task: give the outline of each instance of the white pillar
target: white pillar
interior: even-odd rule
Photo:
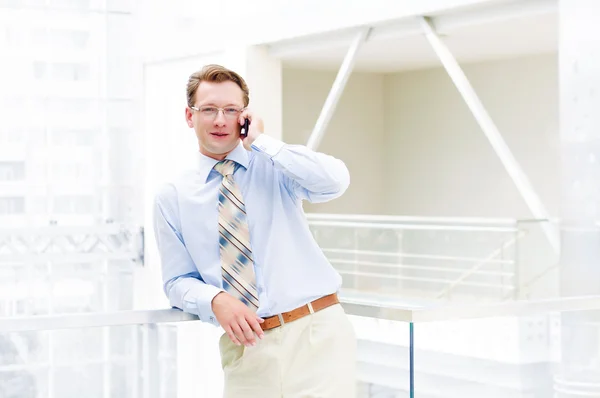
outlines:
[[[600,218],[600,111],[600,23],[600,3],[596,0],[559,0],[559,67],[560,129],[562,164],[562,176],[561,237],[562,241],[561,266],[561,295],[566,296],[600,295],[600,229],[597,223]],[[598,311],[566,314],[562,318],[562,362],[555,380],[555,389],[559,398],[600,395],[600,354],[598,350],[600,335],[598,327],[591,324],[598,321]]]
[[[265,125],[265,133],[275,138],[282,139],[282,74],[281,61],[270,56],[265,46],[228,47],[225,52],[223,66],[230,68],[241,75],[247,82],[250,92],[250,100],[249,107],[258,113],[263,118]]]

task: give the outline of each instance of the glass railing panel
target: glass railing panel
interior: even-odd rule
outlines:
[[[196,321],[153,324],[106,326],[30,331],[0,332],[0,397],[5,398],[106,398],[175,398],[195,396],[218,397],[222,395],[223,381],[218,342],[223,332],[218,328]],[[410,390],[410,334],[408,323],[350,314],[357,338],[357,398],[377,397],[386,391]],[[27,327],[40,328],[49,318],[36,318]],[[91,319],[79,320],[87,314],[67,315],[71,321],[86,323]],[[104,321],[115,322],[112,314],[99,314]],[[0,322],[0,330],[7,325]],[[62,314],[54,317],[62,320]]]
[[[105,398],[154,397],[158,398],[177,397],[177,365],[178,340],[176,324],[149,324],[24,332],[0,332],[0,398]]]
[[[474,299],[496,301],[513,296],[516,288],[516,265],[518,241],[521,237],[515,220],[492,220],[403,217],[381,219],[374,216],[338,216],[313,214],[309,217],[311,230],[327,258],[342,276],[345,291],[369,292],[436,301],[468,301]]]
[[[507,299],[527,300],[536,299],[555,298],[560,296],[560,257],[553,247],[545,234],[544,229],[549,227],[560,228],[557,222],[530,220],[532,221],[523,220],[518,222],[518,228],[522,236],[518,243],[517,250],[517,264],[516,287],[513,297],[507,295]]]
[[[447,321],[416,323],[414,345],[415,397],[455,397],[465,398],[474,397],[505,398],[555,397],[560,398],[590,396],[600,396],[600,311],[550,312],[524,316],[496,317]]]
[[[410,360],[410,331],[408,323],[383,319],[379,319],[357,316],[350,316],[358,338],[357,355],[357,398],[396,397],[391,393],[410,391],[410,375],[411,371]]]

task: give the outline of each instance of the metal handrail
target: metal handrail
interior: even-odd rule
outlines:
[[[411,216],[379,215],[355,214],[342,214],[320,213],[309,213],[305,215],[309,221],[343,221],[366,222],[375,222],[394,223],[399,224],[404,223],[409,224],[450,224],[471,225],[504,226],[511,226],[516,227],[521,220],[506,218],[488,218],[466,217],[433,217]]]
[[[27,237],[34,236],[55,237],[60,236],[83,235],[88,235],[92,234],[95,236],[114,235],[122,233],[135,233],[139,232],[139,226],[116,223],[101,224],[85,226],[65,226],[57,225],[53,226],[25,227],[12,227],[8,228],[4,227],[0,227],[0,237],[27,236]]]
[[[350,228],[379,229],[402,230],[424,230],[431,231],[436,230],[459,231],[471,231],[476,232],[480,231],[491,232],[513,232],[517,230],[509,226],[482,226],[460,225],[449,225],[435,224],[429,225],[414,223],[391,223],[373,222],[333,221],[310,221],[308,225],[315,226],[340,227]]]
[[[414,323],[509,317],[518,317],[561,312],[600,310],[600,296],[572,297],[530,301],[516,301],[486,304],[467,305],[445,304],[422,305],[407,303],[406,300],[372,294],[342,293],[339,298],[347,314],[379,319]],[[142,310],[99,313],[69,314],[0,318],[0,333],[30,331],[39,331],[63,329],[74,329],[111,326],[136,325],[198,321],[198,317],[176,309],[155,309],[153,310]]]
[[[0,332],[49,330],[93,327],[114,326],[144,324],[151,324],[193,321],[198,320],[198,317],[175,309],[158,309],[154,310],[143,310],[73,314],[29,316],[20,317],[0,318]]]
[[[470,262],[477,262],[481,261],[481,258],[473,257],[450,256],[432,255],[426,254],[389,252],[364,250],[351,249],[322,248],[321,250],[326,253],[350,254],[359,255],[368,255],[383,256],[399,258],[414,258],[436,260]],[[504,264],[513,264],[515,261],[498,259],[492,259],[489,263]]]

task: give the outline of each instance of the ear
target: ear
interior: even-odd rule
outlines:
[[[192,117],[192,112],[190,108],[186,106],[185,111],[185,117],[188,127],[192,128],[194,127]]]

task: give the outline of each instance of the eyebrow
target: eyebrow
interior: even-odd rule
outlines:
[[[237,107],[242,108],[244,107],[236,104],[230,103],[223,106],[224,107]],[[208,103],[200,105],[198,106],[211,106],[218,107],[220,106],[214,103],[210,102],[211,103]]]

